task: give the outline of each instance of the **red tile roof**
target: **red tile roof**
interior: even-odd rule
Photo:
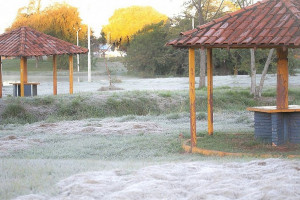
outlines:
[[[176,47],[189,48],[187,47],[208,48],[212,47],[221,48],[248,48],[255,47],[262,48],[285,47],[293,48],[300,47],[300,0],[264,0],[253,5],[242,9],[227,15],[191,30],[180,33],[181,37],[166,43],[169,45]]]
[[[34,56],[52,55],[73,54],[83,54],[88,52],[88,49],[81,47],[75,45],[46,34],[39,32],[28,27],[20,27],[20,28],[13,30],[10,32],[0,35],[0,56],[23,56],[27,57]]]

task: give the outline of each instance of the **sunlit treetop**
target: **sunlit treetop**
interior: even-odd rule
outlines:
[[[82,24],[82,20],[79,16],[78,9],[69,5],[65,3],[57,3],[48,7],[41,11],[38,5],[36,8],[31,3],[35,1],[30,1],[28,7],[20,8],[18,12],[15,20],[11,26],[5,30],[8,31],[15,29],[21,26],[28,26],[34,29],[64,40],[74,43],[76,42],[76,31],[80,28],[79,35],[79,40],[84,41],[87,36],[87,25]]]
[[[104,26],[102,30],[105,34],[108,42],[111,43],[119,43],[119,44],[128,42],[135,33],[142,29],[147,25],[158,23],[162,21],[165,21],[169,18],[165,15],[160,13],[151,7],[149,6],[144,7],[142,6],[130,6],[132,7],[123,8],[115,10],[114,14],[109,18],[109,24]]]

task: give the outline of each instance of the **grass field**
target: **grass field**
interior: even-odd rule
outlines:
[[[160,164],[170,163],[200,161],[236,162],[246,162],[254,158],[247,157],[241,159],[208,157],[198,155],[186,154],[181,147],[182,139],[179,135],[189,138],[189,99],[187,91],[160,91],[156,92],[135,91],[131,92],[108,92],[86,93],[72,95],[42,96],[31,98],[17,98],[7,97],[0,100],[0,114],[1,118],[0,133],[0,199],[9,199],[19,196],[33,193],[51,195],[55,195],[60,192],[55,185],[58,181],[78,173],[103,170],[138,170],[144,167]],[[198,140],[201,147],[213,148],[217,150],[227,150],[232,152],[254,150],[256,154],[270,151],[278,152],[253,140],[253,115],[245,110],[247,106],[274,105],[275,90],[265,90],[264,98],[256,101],[248,94],[248,89],[223,87],[214,89],[215,126],[216,134],[213,138],[205,136],[203,140]],[[206,89],[197,90],[197,128],[199,136],[206,135]],[[300,104],[300,91],[293,88],[290,92],[291,104]],[[240,140],[236,140],[235,135],[227,135],[231,133],[244,133],[239,136]],[[299,154],[298,147],[291,152]]]
[[[199,138],[196,146],[204,149],[221,151],[233,153],[246,153],[256,155],[258,156],[266,154],[277,156],[300,155],[300,144],[288,144],[280,146],[275,147],[270,144],[265,143],[262,141],[255,139],[254,135],[250,133],[232,133],[228,134],[218,133],[214,133],[213,137],[205,134],[198,134]]]

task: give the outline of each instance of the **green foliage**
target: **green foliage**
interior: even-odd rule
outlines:
[[[90,95],[59,96],[51,97],[19,98],[13,101],[11,100],[7,101],[7,106],[1,114],[3,124],[14,123],[19,123],[21,124],[44,120],[50,121],[67,120],[77,120],[91,118],[120,117],[124,117],[123,121],[134,116],[159,115],[165,115],[169,119],[178,119],[182,117],[181,113],[189,113],[190,109],[190,105],[188,93],[175,91],[147,93],[149,92],[138,92],[134,91],[120,94],[116,93],[111,94],[105,97],[100,97]],[[213,104],[215,112],[234,111],[246,111],[246,107],[263,106],[270,106],[275,104],[276,98],[276,94],[275,89],[269,89],[263,92],[263,98],[259,99],[255,99],[249,94],[248,89],[222,87],[214,89],[214,97]],[[196,108],[198,120],[207,120],[207,93],[206,89],[196,90]],[[289,103],[292,105],[300,104],[300,93],[299,89],[293,89],[289,91],[290,100]],[[237,119],[237,123],[243,122],[248,123],[248,118],[242,117]]]
[[[173,29],[169,21],[166,25],[161,21],[160,23],[147,26],[141,31],[136,34],[133,38],[127,50],[127,55],[125,59],[125,64],[129,71],[133,71],[138,72],[145,77],[151,77],[157,75],[183,75],[187,66],[187,50],[175,49],[164,46],[169,39],[170,33]]]
[[[61,118],[66,119],[71,119],[76,120],[80,119],[97,117],[99,118],[113,116],[139,115],[158,114],[160,113],[160,109],[159,109],[157,104],[153,100],[142,97],[138,97],[131,99],[127,98],[123,98],[119,99],[118,98],[110,97],[104,103],[100,104],[95,103],[91,104],[89,99],[85,97],[78,96],[70,101],[59,101],[58,107],[56,115]]]
[[[60,55],[58,56],[57,57],[57,68],[61,70],[68,70],[69,68],[69,55]],[[87,71],[88,65],[88,56],[87,54],[83,54],[79,56],[80,66],[80,71]],[[96,65],[97,59],[92,53],[91,55],[91,66],[93,67]],[[76,70],[77,72],[77,58],[75,54],[73,57],[73,65],[74,71]],[[52,62],[52,59],[51,60]]]
[[[112,116],[134,115],[143,115],[154,114],[158,114],[160,111],[156,102],[144,97],[139,97],[133,99],[125,98],[121,99],[121,100],[113,98],[108,98],[106,102],[105,108],[108,113]]]
[[[52,59],[44,60],[39,60],[39,66],[37,69],[35,63],[36,62],[35,59],[29,59],[27,60],[28,70],[29,72],[44,71],[52,71]],[[15,58],[13,59],[6,59],[2,60],[2,63],[3,71],[19,71],[20,69],[20,60],[19,58]]]
[[[32,100],[29,100],[28,103],[29,103],[36,106],[51,105],[55,102],[55,100],[53,96],[47,96],[45,97],[37,97]]]
[[[220,75],[225,75],[234,74],[235,69],[238,74],[250,74],[250,49],[230,49],[229,51],[225,49],[213,49],[213,61],[215,69],[215,74]],[[263,70],[270,50],[268,49],[255,49],[255,57],[257,73],[261,74]],[[294,75],[296,70],[300,65],[300,59],[295,56],[300,52],[290,48],[289,53],[289,74]],[[269,68],[268,73],[276,73],[277,68],[277,64],[276,51],[275,51],[270,64]]]
[[[187,18],[174,18],[165,23],[160,23],[147,26],[136,34],[133,38],[127,50],[127,55],[125,58],[125,64],[129,71],[131,73],[135,72],[145,77],[150,77],[164,75],[187,75],[188,69],[188,53],[186,49],[175,49],[164,45],[170,40],[178,37],[178,33],[191,29],[191,20]],[[250,53],[249,49],[232,49],[228,50],[224,49],[213,49],[214,75],[245,74],[250,74]],[[255,52],[255,57],[257,72],[258,74],[262,73],[269,53],[269,49],[257,49]],[[299,54],[299,51],[295,50],[289,50],[289,66],[290,74],[295,74],[296,68],[299,68],[300,64],[300,59],[295,56]],[[276,73],[277,65],[276,53],[274,53],[273,58],[269,67],[268,73]],[[196,63],[199,63],[199,57],[196,51]],[[196,67],[196,74],[199,74],[199,67]]]
[[[296,74],[296,70],[300,68],[300,62],[299,53],[300,53],[299,49],[291,49],[290,47],[288,57],[289,70],[289,74],[291,75],[295,75]]]
[[[36,121],[37,121],[36,117],[32,114],[27,111],[21,104],[17,103],[13,103],[8,105],[7,106],[3,112],[2,114],[3,124],[21,124],[32,123]]]
[[[178,113],[174,113],[167,115],[167,117],[166,118],[170,120],[175,120],[180,118],[180,114]]]
[[[207,120],[207,113],[203,112],[200,112],[198,113],[196,118],[198,119],[196,120]]]
[[[170,91],[161,91],[157,94],[160,96],[165,98],[170,97],[172,97],[172,92]]]

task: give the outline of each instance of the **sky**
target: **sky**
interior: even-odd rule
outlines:
[[[161,13],[165,14],[169,17],[179,14],[182,9],[182,5],[185,0],[41,0],[42,8],[43,8],[53,3],[58,2],[65,2],[75,7],[77,7],[80,13],[80,17],[83,19],[83,23],[89,24],[94,31],[95,35],[99,37],[102,26],[108,24],[108,20],[113,14],[115,9],[127,7],[134,5],[147,6],[151,6]],[[18,9],[28,5],[29,0],[0,0],[1,4],[0,19],[0,35],[5,31],[5,28],[9,27],[15,19]]]

